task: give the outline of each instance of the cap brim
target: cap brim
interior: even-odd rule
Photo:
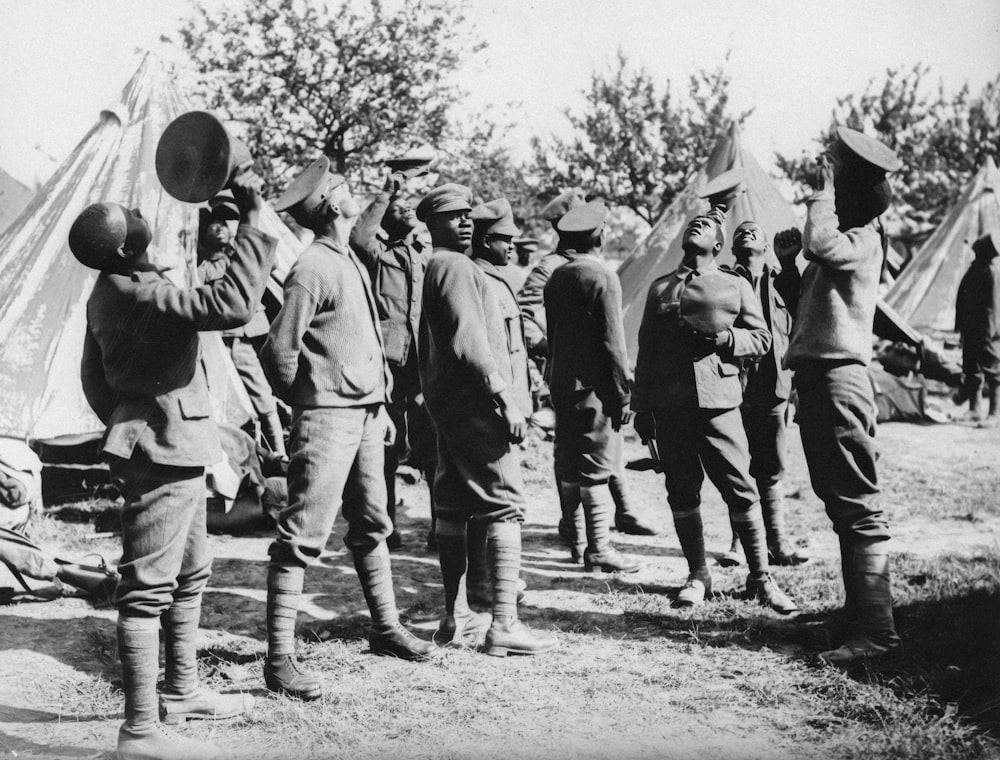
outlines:
[[[901,168],[902,163],[894,151],[883,143],[858,131],[845,127],[837,127],[837,136],[847,149],[863,161],[885,172],[892,172]]]
[[[718,175],[707,183],[698,195],[702,198],[709,198],[714,196],[723,195],[738,194],[746,189],[745,172],[744,168],[733,168]]]

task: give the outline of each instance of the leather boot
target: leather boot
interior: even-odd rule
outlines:
[[[432,639],[439,646],[475,647],[479,645],[492,619],[491,614],[473,612],[469,606],[466,585],[467,563],[467,523],[441,520],[438,525],[438,548],[445,595],[445,613]]]
[[[173,734],[159,722],[156,692],[156,680],[158,672],[159,638],[159,618],[120,617],[117,626],[119,656],[121,661],[123,689],[125,693],[125,721],[119,731],[117,743],[117,757],[121,760],[208,760],[219,756],[219,750],[211,745]]]
[[[883,540],[872,541],[857,537],[846,537],[842,544],[842,551],[846,550],[847,556],[844,561],[845,581],[849,601],[846,637],[842,647],[819,654],[820,659],[830,664],[849,666],[865,659],[885,654],[897,648],[899,644],[892,613],[891,583],[887,542]]]
[[[275,409],[273,412],[266,413],[259,418],[262,436],[269,447],[273,452],[281,457],[287,456],[283,430],[278,413]]]
[[[399,622],[395,601],[389,553],[385,543],[381,542],[368,552],[353,551],[354,564],[372,619],[372,626],[368,638],[372,653],[377,655],[390,656],[413,661],[427,661],[440,653],[436,646],[415,636]]]
[[[509,654],[534,655],[549,651],[557,645],[557,640],[553,635],[531,629],[517,619],[517,597],[521,552],[521,527],[518,522],[490,523],[487,532],[487,551],[493,579],[493,618],[482,649],[486,654],[503,657]]]
[[[577,563],[581,562],[586,548],[585,527],[585,522],[581,506],[581,484],[560,480],[557,483],[561,512],[558,530],[560,538],[566,546],[570,548],[572,562]]]
[[[641,564],[626,557],[612,547],[610,540],[610,523],[614,506],[610,490],[607,484],[582,485],[580,489],[586,528],[587,546],[584,557],[585,569],[598,569],[603,572],[615,572],[634,573],[640,569]]]
[[[761,574],[751,574],[746,580],[746,595],[748,599],[755,600],[763,606],[769,607],[776,612],[783,615],[791,614],[799,610],[798,605],[780,589],[769,572]]]
[[[706,597],[711,595],[711,579],[706,560],[702,520],[699,506],[692,509],[684,512],[672,511],[672,515],[676,533],[689,568],[688,581],[685,586],[693,579],[697,579],[702,582],[704,591],[700,595],[699,605]],[[678,606],[692,606],[686,601],[682,600],[679,595],[677,602]]]
[[[809,557],[790,550],[785,539],[784,502],[779,491],[777,496],[762,499],[761,506],[765,530],[769,564],[776,566],[793,566],[808,562]]]
[[[624,477],[616,474],[610,478],[608,484],[615,507],[614,514],[614,528],[619,532],[630,535],[645,536],[654,536],[659,533],[656,529],[644,523],[632,513],[629,507],[629,500],[628,491],[625,485]]]
[[[293,698],[308,701],[319,699],[323,694],[322,684],[317,676],[302,669],[296,659],[294,633],[299,601],[304,581],[304,568],[277,564],[272,562],[268,568],[266,616],[267,620],[268,654],[263,668],[266,687],[270,690]]]

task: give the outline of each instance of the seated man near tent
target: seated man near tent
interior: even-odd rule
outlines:
[[[750,474],[755,480],[760,496],[770,564],[782,566],[803,564],[807,557],[793,551],[785,536],[783,485],[787,447],[788,398],[791,390],[792,372],[782,367],[791,328],[791,316],[781,295],[780,271],[767,260],[770,247],[765,233],[755,221],[743,221],[734,232],[733,251],[736,262],[735,271],[750,283],[761,306],[764,318],[772,338],[770,349],[757,360],[745,361],[741,373],[743,388],[743,401],[740,407],[751,455]],[[739,563],[738,546],[739,538],[734,527],[730,550],[720,558],[721,565]]]
[[[1000,229],[978,238],[972,245],[975,257],[960,283],[957,295],[955,328],[961,337],[963,370],[963,387],[955,401],[969,400],[969,418],[979,421],[983,386],[985,385],[989,400],[987,423],[995,426],[1000,420],[1000,261],[997,257],[1000,246]]]
[[[768,571],[767,551],[758,492],[750,474],[750,453],[739,407],[743,399],[739,375],[741,360],[760,358],[770,347],[771,337],[750,283],[734,273],[721,271],[715,260],[724,243],[724,206],[714,206],[708,214],[691,219],[683,234],[684,257],[679,269],[654,281],[650,286],[640,327],[632,405],[635,412],[634,428],[644,442],[656,440],[676,532],[690,572],[677,597],[677,606],[699,606],[712,594],[712,579],[707,565],[701,513],[701,491],[706,473],[720,493],[742,542],[750,572],[746,582],[746,596],[785,615],[796,611],[798,607],[778,586]]]
[[[624,438],[621,427],[630,421],[630,377],[621,308],[621,287],[616,274],[607,267],[600,255],[608,209],[599,202],[590,202],[565,214],[557,224],[569,261],[556,269],[544,289],[549,356],[546,367],[556,421],[555,432],[555,465],[560,493],[571,491],[583,507],[575,509],[577,543],[571,549],[573,561],[608,572],[637,572],[641,564],[621,554],[611,545],[609,532],[615,508],[608,481],[622,471]]]
[[[348,527],[344,542],[349,549],[372,620],[368,638],[372,654],[423,662],[435,655],[436,646],[415,636],[399,622],[386,538],[393,532],[388,513],[384,469],[385,446],[392,444],[395,430],[386,410],[392,385],[369,273],[348,245],[349,226],[360,211],[343,176],[329,172],[330,160],[323,155],[296,177],[273,206],[289,213],[298,224],[315,232],[314,242],[298,257],[284,284],[284,300],[260,355],[264,370],[278,396],[293,408],[288,477],[289,502],[278,518],[277,536],[268,549],[267,612],[268,654],[263,668],[267,689],[301,700],[320,699],[324,690],[318,676],[302,670],[296,658],[295,627],[306,568],[322,554],[341,508]]]
[[[269,325],[264,306],[260,304],[248,324],[225,330],[222,337],[259,420],[264,441],[278,456],[285,456],[286,452],[283,432],[274,395],[263,373],[257,353],[259,347],[267,333]],[[233,251],[232,235],[227,221],[240,218],[238,212],[226,196],[218,196],[210,209],[199,209],[198,262],[197,270],[200,283],[209,283],[223,276]]]
[[[206,528],[204,470],[222,456],[215,422],[211,419],[207,380],[200,357],[199,331],[216,331],[248,322],[261,299],[275,255],[276,241],[258,230],[261,180],[246,170],[235,177],[232,186],[242,221],[236,236],[235,249],[223,278],[193,289],[178,288],[148,261],[147,249],[153,234],[141,213],[110,202],[90,205],[77,217],[69,233],[69,248],[83,265],[101,271],[87,305],[87,326],[81,371],[84,392],[92,408],[107,427],[103,448],[113,477],[123,482],[121,582],[116,593],[118,645],[125,696],[125,721],[118,734],[118,758],[215,758],[218,748],[167,732],[159,722],[180,722],[189,718],[228,718],[248,711],[253,698],[242,694],[216,694],[198,685],[196,642],[203,592],[212,568]],[[158,705],[156,692],[161,624],[165,634],[166,674]]]
[[[846,626],[842,646],[818,655],[826,663],[847,666],[889,652],[900,644],[893,620],[888,544],[890,537],[888,521],[880,502],[875,441],[876,407],[867,367],[871,360],[878,289],[887,243],[879,218],[890,206],[891,190],[885,176],[902,165],[890,148],[858,131],[840,127],[832,148],[821,157],[817,192],[809,199],[802,244],[807,265],[801,276],[801,292],[784,366],[795,370],[800,434],[814,492],[823,502],[840,542],[845,597],[844,614]],[[783,271],[797,275],[794,259],[799,246],[778,247]]]

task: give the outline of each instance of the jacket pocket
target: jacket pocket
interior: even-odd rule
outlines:
[[[719,360],[718,368],[719,376],[726,377],[733,376],[738,374],[740,370],[739,366],[731,362]]]
[[[177,399],[180,411],[181,418],[187,420],[202,419],[210,417],[211,411],[211,406],[208,397],[201,394],[181,397]]]

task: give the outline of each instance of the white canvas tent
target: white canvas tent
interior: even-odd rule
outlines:
[[[992,157],[988,159],[966,186],[940,225],[917,252],[887,293],[885,299],[908,323],[921,330],[954,331],[955,303],[959,282],[973,259],[971,244],[977,238],[1000,226],[1000,174]]]
[[[704,165],[660,217],[649,234],[621,264],[618,271],[622,287],[624,319],[629,355],[634,362],[637,350],[638,331],[649,285],[653,280],[676,269],[682,260],[681,238],[684,227],[691,218],[709,210],[708,202],[697,195],[710,179],[734,167],[742,167],[746,174],[747,192],[740,196],[728,214],[726,224],[727,246],[720,256],[720,263],[732,263],[730,247],[735,227],[743,221],[752,220],[760,224],[769,239],[777,232],[796,225],[795,214],[774,183],[754,158],[741,144],[738,128],[734,123],[726,135],[720,138]]]
[[[79,264],[68,250],[68,230],[78,213],[92,202],[109,201],[140,208],[155,232],[149,255],[154,264],[171,269],[168,276],[179,286],[194,284],[198,219],[197,206],[178,202],[164,192],[155,174],[154,157],[159,136],[170,121],[190,108],[156,61],[147,56],[124,88],[118,101],[100,113],[100,118],[18,218],[0,237],[0,435],[25,440],[72,441],[99,435],[104,430],[83,396],[79,370],[86,322],[85,305],[98,273]],[[203,351],[217,417],[240,425],[250,418],[252,408],[218,334],[203,334]],[[282,240],[277,276],[282,279],[300,249],[297,239],[268,207],[262,227]],[[280,280],[272,285],[280,296]]]

